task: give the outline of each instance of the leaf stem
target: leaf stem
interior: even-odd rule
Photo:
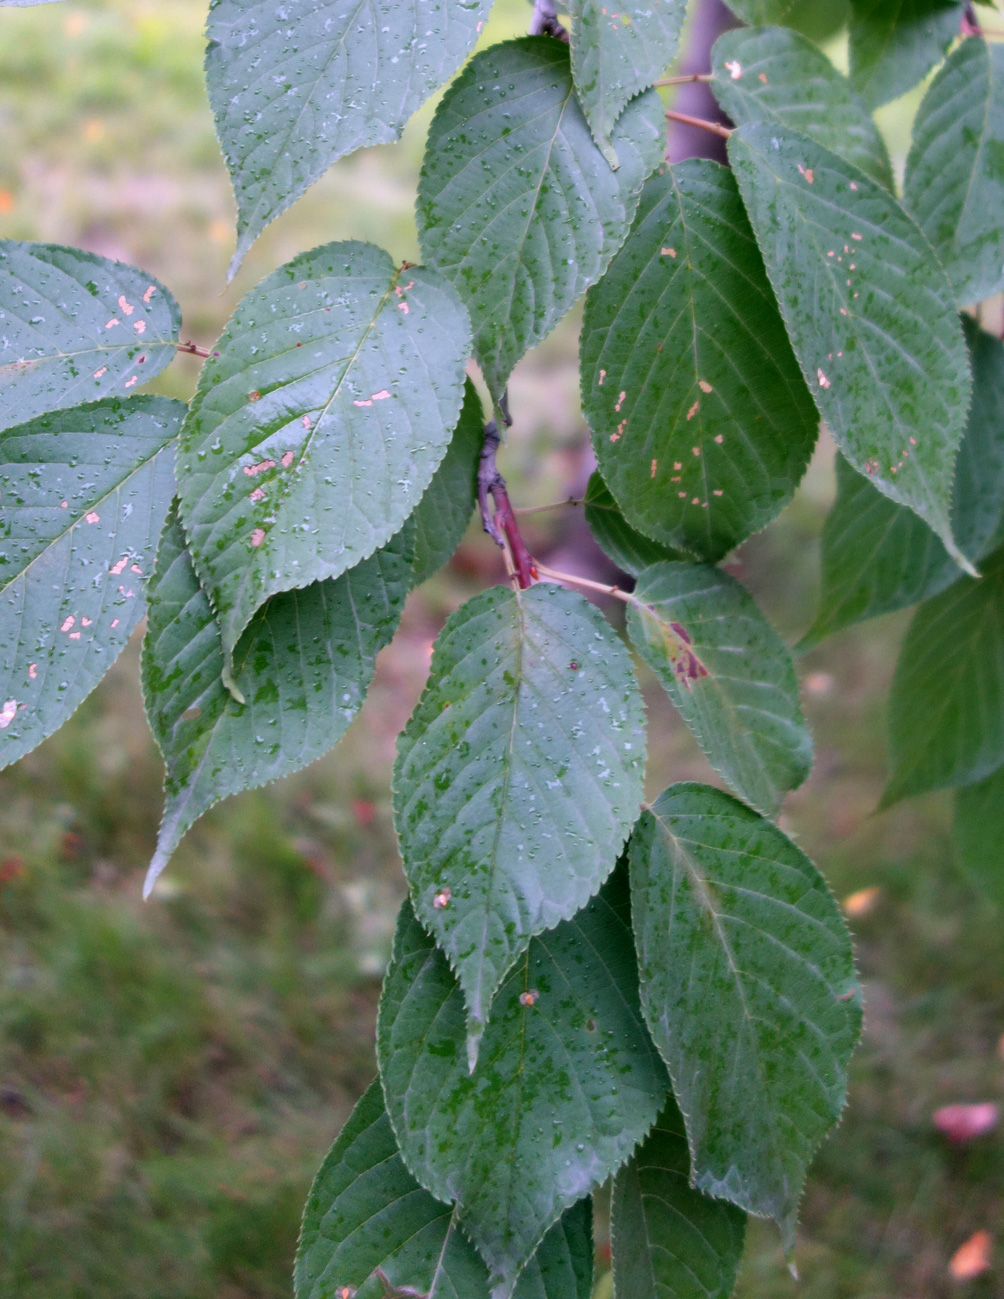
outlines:
[[[584,503],[584,498],[575,498],[571,496],[564,500],[533,507],[519,507],[513,509],[513,513],[517,516],[531,515],[571,506],[578,506]]]
[[[719,123],[671,110],[666,110],[665,115],[667,119],[700,128],[726,139],[732,134],[732,129],[724,126]]]
[[[195,344],[192,340],[183,343],[179,341],[176,345],[176,350],[182,353],[194,355],[203,358],[209,358],[212,354],[210,351]]]
[[[666,87],[694,83],[698,82],[703,83],[707,83],[713,81],[713,74],[689,73],[670,77],[658,80],[653,83],[656,87]]]
[[[528,589],[539,574],[537,566],[522,537],[517,520],[509,499],[505,479],[497,468],[496,459],[500,438],[497,421],[493,419],[485,426],[483,444],[479,462],[477,482],[479,508],[484,529],[503,550],[509,576],[515,575],[521,589]],[[498,404],[499,415],[508,426],[512,422],[508,412],[507,397],[504,393]]]
[[[539,575],[565,584],[581,586],[616,598],[625,603],[638,603],[633,594],[624,591],[615,585],[604,584],[586,578],[552,569],[538,562],[536,566]]]

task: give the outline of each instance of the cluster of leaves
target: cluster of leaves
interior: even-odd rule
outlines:
[[[475,507],[485,414],[465,368],[473,355],[499,422],[511,369],[585,294],[581,394],[598,462],[585,513],[599,544],[631,577],[626,631],[731,792],[698,784],[674,784],[638,817],[645,761],[644,712],[628,649],[592,604],[554,581],[494,586],[452,614],[437,641],[427,687],[399,741],[392,799],[410,896],[402,911],[378,1021],[379,1074],[322,1166],[307,1206],[295,1279],[300,1299],[419,1295],[437,1299],[587,1299],[592,1287],[591,1190],[611,1177],[614,1284],[623,1296],[726,1296],[735,1284],[746,1212],[775,1218],[790,1250],[808,1161],[841,1110],[861,1011],[848,934],[822,876],[772,819],[812,764],[792,656],[749,595],[718,563],[792,498],[824,420],[840,449],[838,496],[823,537],[823,596],[807,644],[852,622],[921,601],[892,690],[892,777],[885,799],[958,785],[960,850],[975,862],[1004,840],[1004,350],[960,310],[1004,288],[1004,53],[967,27],[923,97],[901,197],[870,109],[914,85],[941,60],[964,18],[960,5],[854,3],[850,80],[787,21],[791,0],[735,0],[747,26],[719,38],[707,79],[732,122],[728,168],[702,159],[664,166],[664,106],[653,84],[676,55],[684,0],[608,10],[575,0],[567,46],[553,10],[539,0],[534,17],[548,32],[477,52],[446,90],[431,126],[416,208],[425,266],[398,266],[369,243],[335,243],[297,256],[246,294],[207,359],[191,404],[132,394],[172,359],[181,322],[169,290],[142,272],[71,248],[0,243],[0,765],[15,761],[58,727],[105,673],[145,611],[142,689],[166,767],[166,806],[147,890],[190,825],[219,798],[292,772],[332,747],[357,712],[409,592],[451,557]],[[410,114],[471,55],[489,0],[263,5],[254,0],[214,0],[208,21],[207,83],[239,207],[235,268],[259,232],[342,154],[398,136]]]

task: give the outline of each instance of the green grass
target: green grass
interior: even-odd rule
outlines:
[[[374,1068],[372,1038],[379,981],[402,888],[387,794],[394,736],[408,715],[427,669],[429,644],[447,611],[501,572],[493,547],[474,530],[457,565],[411,600],[399,640],[381,656],[377,683],[362,715],[335,753],[288,782],[220,805],[187,837],[153,904],[138,900],[159,817],[161,769],[141,715],[135,644],[65,730],[0,779],[0,1297],[6,1299],[257,1299],[286,1296],[300,1209],[312,1173]],[[854,1061],[849,1114],[818,1157],[806,1197],[795,1287],[768,1226],[753,1224],[741,1299],[933,1299],[1004,1294],[1000,1269],[966,1288],[948,1280],[947,1258],[972,1231],[1004,1220],[1004,1162],[1000,1135],[951,1149],[931,1127],[931,1111],[948,1101],[1001,1099],[1004,980],[1000,918],[974,895],[951,863],[948,802],[934,798],[872,816],[883,777],[882,703],[904,619],[895,617],[842,635],[803,662],[818,759],[810,783],[789,800],[784,823],[822,866],[839,897],[876,883],[883,888],[876,910],[854,923],[867,1003],[865,1040]],[[193,0],[109,0],[0,12],[0,236],[74,243],[145,266],[176,290],[190,335],[210,343],[244,290],[295,251],[332,238],[369,237],[401,257],[416,254],[412,204],[428,107],[409,128],[402,146],[346,159],[259,241],[233,289],[221,292],[232,242],[233,207],[201,81],[203,4]],[[504,463],[522,504],[559,499],[584,478],[572,320],[521,366],[512,388],[518,423]],[[793,639],[810,619],[819,526],[832,484],[825,453],[781,522],[743,548],[737,571]],[[652,793],[674,778],[708,778],[707,766],[655,685],[648,681]],[[576,555],[587,545],[574,509],[528,520],[531,544],[543,554]],[[197,369],[185,358],[158,382],[161,391],[187,396]],[[525,5],[506,0],[485,39],[520,31]]]

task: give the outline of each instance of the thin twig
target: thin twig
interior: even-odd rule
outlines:
[[[559,21],[554,0],[534,0],[534,11],[529,30],[529,35],[548,35],[568,45],[570,39],[567,31]]]
[[[692,73],[665,78],[655,81],[653,84],[658,87],[667,87],[695,83],[705,83],[710,82],[714,79],[712,74]]]
[[[732,129],[724,126],[719,123],[671,110],[666,110],[665,115],[670,120],[700,128],[727,140],[732,133]]]
[[[208,358],[213,354],[208,350],[200,347],[190,340],[184,343],[178,342],[175,349],[179,352],[194,355],[203,358]]]
[[[618,599],[625,603],[638,603],[635,596],[614,585],[603,584],[586,578],[552,569],[538,562],[536,566],[539,576],[551,579],[566,584],[575,585],[600,592]]]
[[[505,479],[497,468],[496,459],[500,438],[497,421],[493,419],[485,427],[477,478],[479,509],[484,529],[502,549],[510,576],[515,575],[521,589],[528,589],[537,577],[537,566],[523,539],[508,496]],[[499,403],[499,413],[504,422],[511,424],[508,408],[507,397],[504,393]]]
[[[585,498],[578,498],[570,497],[564,500],[534,507],[520,507],[512,509],[514,514],[521,517],[554,510],[570,506],[578,506],[584,503]]]

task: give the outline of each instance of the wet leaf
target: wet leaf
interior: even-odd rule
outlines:
[[[973,884],[985,898],[1004,911],[1004,765],[982,781],[956,791],[953,836],[956,858]]]
[[[689,1186],[690,1159],[683,1119],[675,1102],[671,1097],[652,1131],[615,1179],[611,1207],[611,1247],[616,1299],[729,1299],[733,1292],[742,1255],[745,1231],[745,1216],[731,1204],[710,1199]]]
[[[633,231],[602,281],[588,294],[582,332],[581,359],[582,402],[602,475],[630,525],[660,542],[715,561],[775,516],[794,492],[814,445],[819,421],[790,345],[732,174],[708,160],[687,160],[646,184]]]
[[[179,473],[182,518],[199,574],[220,620],[227,656],[255,611],[270,595],[343,574],[385,544],[411,514],[446,452],[460,412],[469,339],[467,316],[451,289],[435,272],[420,268],[396,270],[387,254],[369,244],[334,243],[301,255],[269,276],[243,299],[206,364],[182,432]]]
[[[221,798],[291,774],[327,752],[343,734],[361,706],[374,673],[376,654],[394,636],[411,582],[414,534],[410,525],[386,547],[339,577],[276,595],[258,609],[236,646],[232,675],[245,702],[239,704],[223,683],[224,654],[210,600],[199,584],[176,510],[172,511],[160,545],[150,592],[150,611],[141,667],[147,716],[166,765],[164,814],[144,890],[147,896],[189,826]]]
[[[654,1122],[665,1098],[668,1080],[641,1021],[626,881],[622,871],[572,920],[534,941],[500,989],[474,1073],[468,1071],[464,998],[445,958],[415,918],[409,902],[403,908],[378,1018],[378,1054],[389,1113],[407,1166],[437,1198],[458,1202],[460,1223],[490,1267],[493,1299],[509,1299],[521,1267],[558,1217],[620,1166]]]
[[[0,429],[25,422],[47,411],[66,408],[110,395],[126,396],[131,389],[154,378],[173,360],[181,321],[178,305],[163,285],[143,271],[81,250],[48,244],[0,241]]]
[[[413,566],[413,582],[418,586],[452,558],[467,529],[477,498],[477,471],[483,440],[483,414],[480,400],[472,383],[468,379],[461,415],[445,456],[412,516],[415,526],[415,552]]]
[[[654,90],[635,99],[622,114],[610,138],[621,165],[614,172],[596,145],[574,93],[567,47],[549,37],[533,37],[493,46],[475,57],[448,90],[432,122],[419,188],[417,216],[424,257],[451,280],[472,314],[475,353],[494,397],[499,397],[518,359],[551,330],[592,283],[599,279],[630,228],[643,180],[660,163],[665,135],[661,103]]]
[[[918,227],[885,189],[820,144],[774,124],[739,127],[729,139],[729,153],[796,353],[822,416],[847,459],[889,498],[912,509],[930,525],[959,564],[967,564],[952,537],[949,510],[954,456],[962,436],[971,385],[964,341],[947,280]]]
[[[651,565],[664,560],[680,560],[688,558],[683,553],[649,539],[628,524],[598,472],[594,471],[589,480],[583,504],[586,522],[594,538],[605,554],[624,571],[634,576]]]
[[[429,682],[398,743],[393,800],[401,851],[417,915],[449,958],[468,1003],[474,1039],[481,1032],[498,985],[533,937],[577,912],[611,872],[631,828],[641,796],[645,751],[643,706],[627,652],[600,613],[579,594],[544,583],[521,593],[499,586],[477,595],[448,619],[435,647]]]
[[[458,1227],[455,1208],[433,1198],[410,1174],[401,1158],[378,1080],[373,1082],[357,1105],[316,1176],[306,1204],[294,1276],[295,1299],[337,1299],[344,1287],[357,1299],[385,1299],[386,1291],[375,1272],[380,1269],[391,1286],[432,1299],[489,1299],[488,1276],[484,1263]],[[519,1281],[514,1299],[588,1299],[592,1291],[593,1255],[591,1202],[584,1200],[566,1212],[545,1236]]]
[[[808,1164],[822,1137],[838,1119],[846,1099],[847,1065],[861,1026],[860,992],[855,978],[850,937],[827,885],[806,856],[773,824],[723,792],[698,784],[672,785],[641,818],[630,847],[632,899],[645,1019],[671,1074],[692,1150],[692,1180],[697,1189],[778,1221],[787,1249],[793,1242],[798,1203]]]
[[[894,189],[892,171],[886,147],[866,105],[822,51],[806,37],[786,27],[731,29],[718,38],[712,51],[712,88],[723,110],[738,125],[751,122],[775,122],[817,141],[852,163],[890,190]]]
[[[942,58],[961,24],[964,6],[954,0],[851,0],[852,16],[850,26],[850,80],[868,106],[873,109],[900,96],[917,85]]]
[[[1004,288],[1004,45],[989,45],[981,39],[967,39],[953,51],[926,93],[915,120],[904,185],[904,203],[914,215],[945,268],[959,306],[984,300]]]
[[[307,190],[337,158],[364,147],[397,140],[414,111],[454,72],[471,50],[490,7],[488,0],[424,0],[421,5],[397,0],[376,0],[365,7],[348,0],[300,0],[286,11],[259,0],[212,0],[207,27],[206,81],[220,143],[230,171],[238,207],[237,245],[229,273],[232,278],[260,231]]]
[[[721,570],[702,564],[662,563],[642,572],[628,611],[628,631],[634,645],[657,676],[713,766],[740,797],[766,815],[774,816],[785,793],[804,782],[812,766],[812,743],[799,703],[798,685],[790,652],[742,585]]]
[[[185,409],[182,403],[154,397],[111,398],[43,416],[0,433],[0,473],[4,524],[0,534],[0,768],[20,759],[65,722],[112,666],[144,613],[146,576],[151,571],[158,538],[174,489],[173,469],[177,434]]]
[[[782,24],[795,6],[796,0],[729,0],[728,8],[748,25],[753,26]]]

